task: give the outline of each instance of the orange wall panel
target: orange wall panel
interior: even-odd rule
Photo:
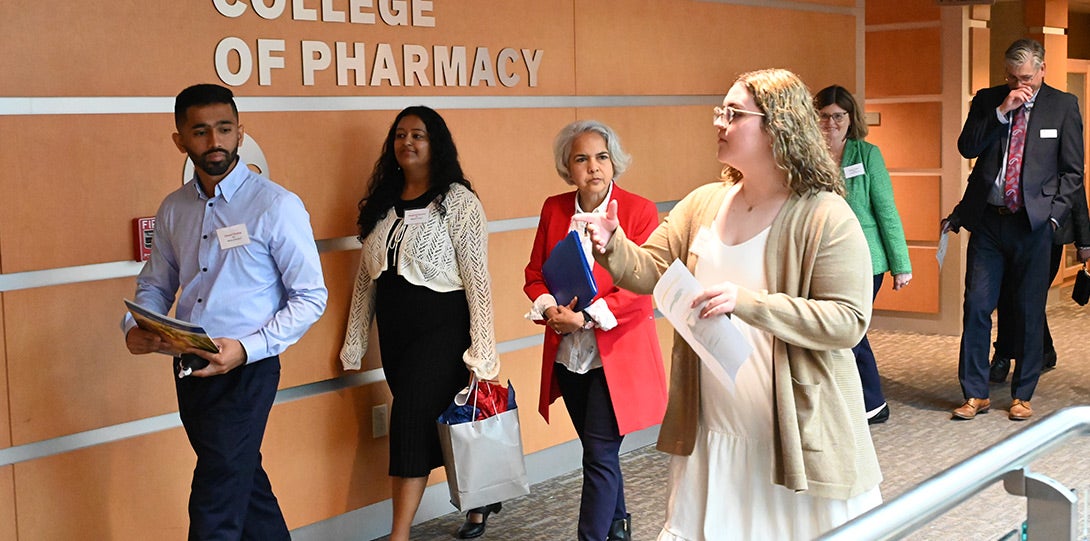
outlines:
[[[14,466],[8,466],[0,467],[0,539],[11,540],[17,539],[16,534],[16,520],[15,497],[13,474]]]
[[[536,230],[528,229],[490,235],[489,241],[490,266],[495,317],[496,341],[504,341],[541,334],[544,327],[526,320],[524,316],[530,309],[531,303],[523,291],[525,280],[524,269],[528,262]]]
[[[123,298],[131,298],[135,289],[133,279],[116,279],[93,282],[7,292],[4,299],[5,309],[22,317],[6,317],[9,394],[13,444],[18,445],[165,413],[176,410],[170,357],[157,354],[134,356],[127,351],[119,324],[124,313]],[[33,313],[47,316],[32,317]]]
[[[325,312],[300,340],[281,355],[282,368],[280,389],[341,377],[344,373],[339,360],[339,353],[344,337],[346,321],[359,254],[357,250],[322,253],[321,258],[325,282],[329,295]],[[379,367],[376,347],[374,352],[369,351],[362,365],[364,369]]]
[[[1082,31],[1074,31],[1068,33],[1068,58],[1086,59],[1090,59],[1090,32]],[[1085,29],[1090,28],[1090,13],[1081,13],[1071,12],[1069,15],[1069,24],[1068,28],[1075,29]]]
[[[973,92],[977,89],[990,87],[990,76],[991,32],[989,28],[969,28],[970,50],[971,59],[969,92]]]
[[[941,123],[941,104],[926,102],[924,103],[878,104],[870,104],[866,107],[868,112],[876,112],[881,114],[881,126],[870,126],[868,141],[880,147],[889,169],[936,169],[941,167],[941,139],[937,130]]]
[[[921,241],[937,242],[940,217],[939,203],[940,187],[940,176],[905,176],[893,175],[892,180],[895,199],[908,242]]]
[[[4,324],[4,294],[0,294],[0,332],[0,352],[0,448],[6,448],[11,446],[11,422],[9,406],[9,393],[7,361],[7,348],[5,344],[5,338],[6,332]]]
[[[941,94],[942,90],[941,64],[941,28],[914,29],[879,31],[867,31],[866,36],[866,64],[867,98],[892,96]]]
[[[457,144],[464,171],[470,179],[482,202],[489,220],[537,216],[545,198],[567,186],[555,172],[552,149],[553,140],[560,129],[577,118],[572,108],[544,109],[454,110],[443,112]]]
[[[933,2],[916,1],[898,2],[891,2],[884,0],[870,0],[866,2],[865,21],[866,25],[875,25],[918,22],[925,21],[938,21],[941,17],[941,9]],[[952,10],[961,8],[948,8]],[[868,62],[868,68],[872,67]]]
[[[195,457],[181,428],[168,430],[21,463],[14,466],[19,540],[93,539],[105,541],[143,539],[184,539],[188,528],[187,501]]]
[[[633,159],[630,168],[617,182],[625,189],[655,202],[679,200],[697,187],[718,180],[722,165],[716,160],[717,134],[711,122],[713,105],[703,106],[620,108],[585,108],[579,110],[579,118],[596,118],[612,127]],[[727,88],[719,92],[725,95]],[[562,191],[559,186],[555,191]]]
[[[936,258],[936,248],[909,246],[909,254],[913,271],[913,279],[910,285],[899,291],[892,291],[893,280],[887,274],[882,287],[874,303],[874,310],[886,310],[922,313],[939,313],[939,270]]]
[[[278,404],[271,413],[263,445],[263,462],[290,528],[296,528],[390,498],[390,486],[388,474],[389,437],[372,438],[372,406],[390,403],[391,399],[385,382]]]
[[[855,18],[849,15],[707,2],[664,2],[653,0],[575,0],[576,76],[578,93],[591,95],[724,94],[739,73],[755,69],[777,67],[791,69],[806,81],[855,80],[853,40],[843,38],[854,34]],[[769,39],[770,32],[792,39]]]
[[[56,116],[0,116],[0,133],[11,134],[3,139],[4,152],[0,152],[0,191],[16,196],[0,198],[0,249],[4,273],[10,273],[83,264],[128,260],[132,258],[132,218],[154,215],[163,196],[179,186],[183,162],[170,137],[174,125],[170,115],[60,115]]]
[[[0,8],[6,31],[0,37],[0,50],[21,52],[0,57],[0,96],[173,96],[184,86],[198,82],[219,82],[214,61],[217,45],[223,38],[234,37],[244,41],[258,64],[258,39],[284,40],[283,68],[271,70],[270,86],[258,86],[257,65],[248,82],[239,87],[243,95],[431,95],[437,92],[452,95],[524,94],[553,95],[570,93],[574,85],[572,67],[574,43],[566,30],[572,27],[572,1],[498,2],[483,0],[433,3],[434,28],[292,20],[290,7],[276,20],[263,20],[250,8],[237,19],[219,15],[211,2],[193,3],[118,3],[105,10],[88,10],[61,0],[45,0],[28,9],[19,2],[5,2]],[[369,85],[379,42],[392,45],[397,70],[404,73],[401,46],[421,45],[431,54],[433,45],[466,46],[470,65],[477,47],[489,47],[493,64],[502,47],[543,50],[536,88],[529,88],[527,75],[513,88],[478,86],[448,88],[407,85],[402,74],[401,86]],[[336,42],[365,43],[365,86],[337,86],[335,65],[316,73],[313,87],[303,85],[301,42],[305,40],[322,41],[333,51]],[[118,47],[119,37],[140,47]],[[334,7],[344,11],[348,2],[334,2]],[[316,8],[319,2],[305,2],[304,6]]]
[[[1068,0],[1029,0],[1023,2],[1025,19],[1033,26],[1042,25],[1057,28],[1068,28]]]

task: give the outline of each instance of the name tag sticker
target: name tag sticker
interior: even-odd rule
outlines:
[[[1058,133],[1057,129],[1040,129],[1040,138],[1045,139],[1054,139],[1058,137]]]
[[[250,239],[246,224],[238,224],[231,226],[221,228],[216,231],[221,249],[224,250],[246,245],[250,243]]]
[[[404,221],[407,224],[420,224],[426,222],[428,215],[428,208],[418,209],[408,210],[405,212]]]
[[[843,169],[845,178],[851,178],[856,176],[860,176],[865,174],[865,170],[862,163],[857,163],[844,168]]]

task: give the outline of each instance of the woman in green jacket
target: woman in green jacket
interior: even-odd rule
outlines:
[[[814,106],[818,111],[820,127],[833,160],[840,165],[846,188],[846,199],[860,222],[870,250],[874,279],[874,297],[882,286],[884,273],[890,272],[894,278],[893,290],[899,290],[908,284],[912,277],[906,241],[900,217],[895,204],[891,180],[880,151],[876,146],[864,141],[868,131],[862,111],[852,94],[842,86],[834,85],[820,90],[814,97]],[[889,418],[889,408],[882,391],[875,358],[868,340],[866,336],[852,348],[862,383],[868,424],[884,423]]]

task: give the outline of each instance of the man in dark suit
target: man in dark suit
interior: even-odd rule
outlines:
[[[1042,368],[1044,315],[1053,231],[1068,219],[1074,196],[1083,190],[1083,140],[1082,121],[1076,97],[1044,84],[1044,47],[1036,41],[1025,39],[1014,42],[1005,52],[1007,84],[981,90],[975,96],[958,142],[959,152],[967,159],[977,159],[963,196],[953,213],[961,223],[943,223],[944,230],[964,227],[971,232],[967,250],[963,328],[959,359],[959,379],[966,402],[952,412],[955,419],[971,419],[990,408],[989,389],[989,353],[992,313],[996,308],[1004,278],[1012,288],[1012,310],[1023,355],[1012,378],[1010,420],[1026,420],[1032,415],[1031,400]]]

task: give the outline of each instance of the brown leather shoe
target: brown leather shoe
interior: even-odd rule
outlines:
[[[1030,402],[1018,399],[1014,399],[1011,404],[1008,415],[1009,419],[1019,421],[1026,420],[1031,417],[1033,413]]]
[[[975,418],[976,414],[986,412],[990,407],[990,399],[986,398],[968,398],[964,404],[953,411],[953,417],[968,420]]]

